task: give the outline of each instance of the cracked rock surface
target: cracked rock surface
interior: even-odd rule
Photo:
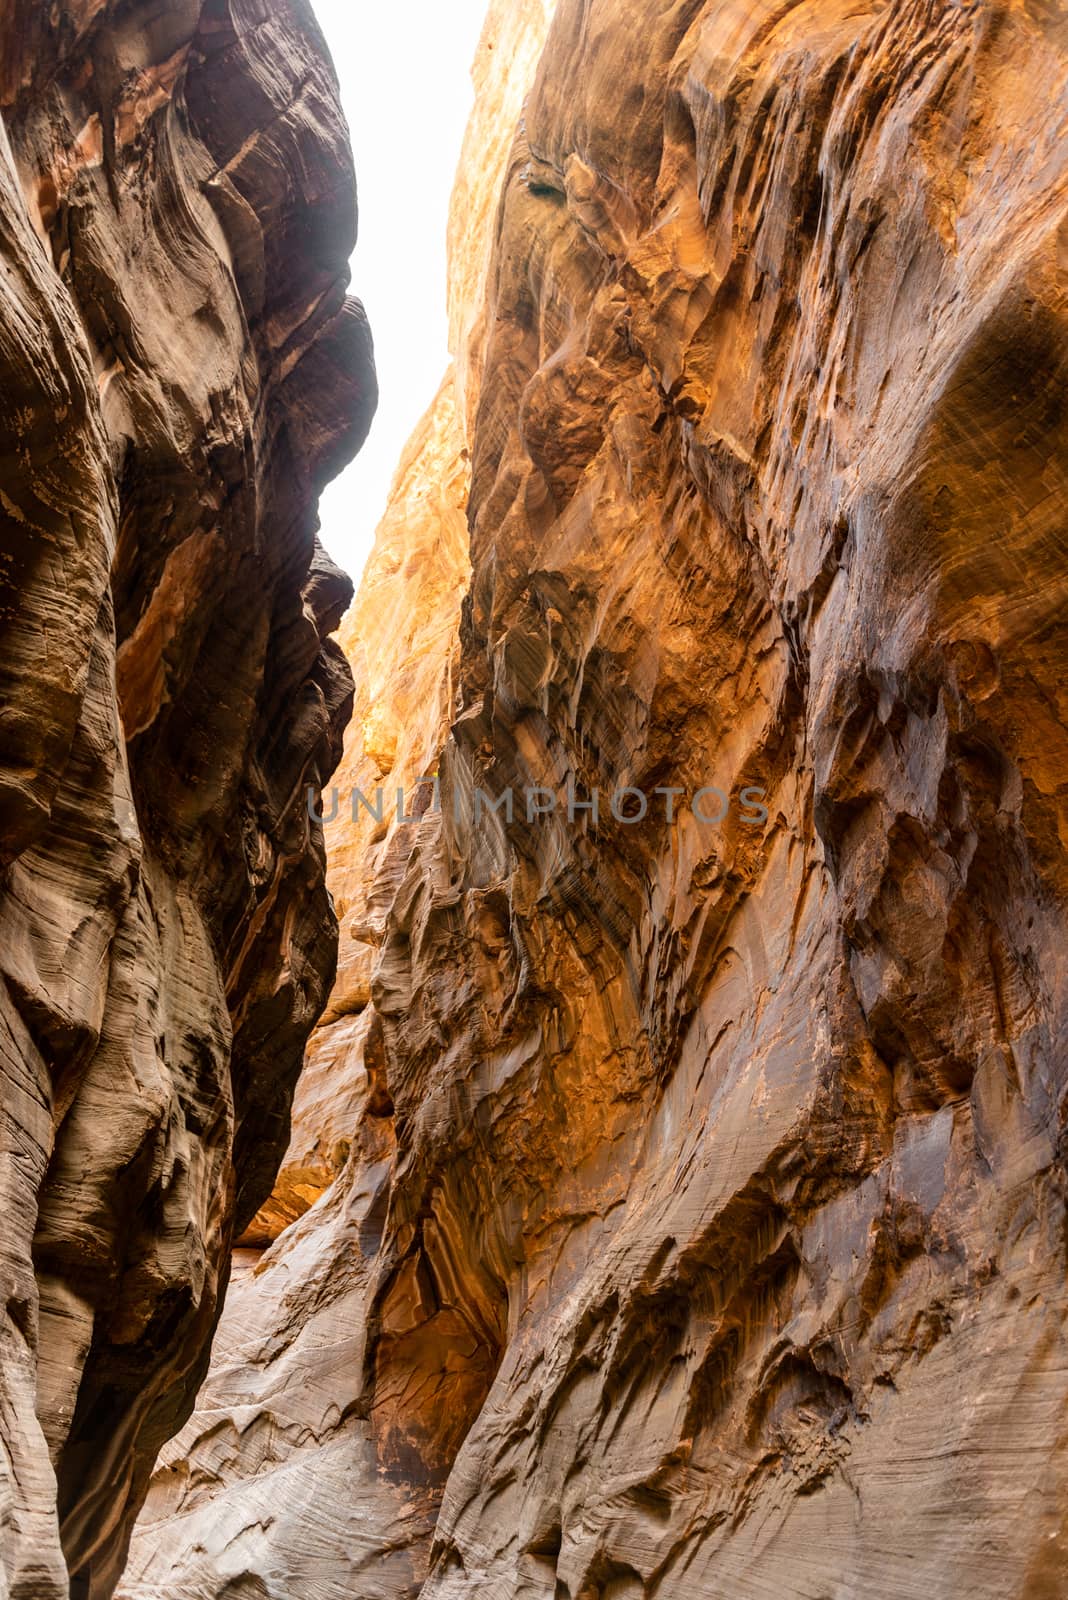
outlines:
[[[336,927],[326,890],[323,834],[307,817],[303,786],[325,782],[337,761],[352,697],[351,674],[333,634],[352,589],[315,540],[318,491],[363,442],[377,394],[363,308],[345,294],[357,214],[351,156],[326,48],[304,0],[182,0],[162,6],[143,0],[0,1],[0,1197],[5,1221],[0,1248],[0,1591],[11,1600],[105,1599],[113,1590],[159,1446],[183,1425],[204,1375],[234,1241],[269,1193],[288,1137],[289,1105],[306,1041],[335,976]]]
[[[407,456],[345,643],[361,683],[331,838],[344,935],[340,981],[311,1053],[290,1165],[316,1178],[242,1268],[196,1413],[161,1457],[123,1584],[125,1600],[868,1600],[1059,1600],[1068,1590],[1068,1337],[1065,1332],[1068,802],[1068,424],[1068,22],[1046,0],[667,0],[559,0],[546,40],[539,8],[495,7],[477,61],[479,139],[461,165],[453,289],[454,371]],[[670,823],[660,803],[640,822],[565,813],[569,779],[581,791],[681,789]],[[346,815],[349,790],[433,775],[407,823]],[[552,815],[474,813],[474,790],[554,795]],[[733,802],[719,824],[701,824],[687,798],[713,784]],[[499,169],[479,153],[489,128],[505,129]],[[489,230],[488,268],[471,255],[474,217]],[[733,803],[746,786],[763,791],[764,821]]]

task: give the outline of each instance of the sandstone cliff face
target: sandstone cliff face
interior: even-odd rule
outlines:
[[[0,1029],[3,1079],[0,1406],[0,1591],[21,1600],[110,1595],[159,1445],[183,1424],[205,1370],[234,1239],[268,1194],[288,1135],[288,1107],[306,1039],[333,979],[337,934],[325,888],[323,835],[307,818],[303,785],[323,783],[337,762],[353,687],[333,632],[352,590],[315,543],[317,493],[366,434],[376,397],[370,342],[361,306],[344,295],[355,228],[355,190],[344,124],[323,40],[303,0],[182,0],[174,5],[9,1],[0,5],[0,680]]]
[[[461,364],[461,433],[470,449],[470,584],[456,642],[446,625],[458,569],[438,510],[381,543],[348,644],[365,682],[348,772],[423,775],[439,717],[441,809],[375,836],[339,819],[339,885],[362,944],[312,1054],[312,1080],[350,1096],[352,1139],[319,1174],[339,1177],[240,1282],[197,1414],[162,1458],[123,1587],[126,1596],[606,1600],[957,1596],[1052,1600],[1068,1589],[1065,1284],[1066,896],[1068,373],[1068,23],[1042,0],[878,4],[560,1],[507,163],[484,302],[457,311],[477,358]],[[399,479],[399,494],[439,506],[456,464],[435,438],[440,409]],[[611,816],[607,796],[620,786],[684,791],[631,826]],[[686,799],[709,784],[735,799],[721,823],[703,825]],[[602,818],[566,817],[567,782],[602,791]],[[474,815],[474,788],[520,796],[513,818]],[[529,823],[520,797],[534,785],[557,796],[555,813]],[[736,803],[744,787],[764,791],[765,823]],[[418,572],[448,571],[424,611]]]

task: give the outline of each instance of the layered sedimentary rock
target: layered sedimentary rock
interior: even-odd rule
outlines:
[[[229,1273],[232,1241],[269,1193],[288,1135],[288,1110],[305,1043],[334,978],[337,932],[325,886],[322,830],[308,819],[303,786],[324,783],[338,760],[353,684],[334,632],[352,591],[315,542],[317,492],[362,441],[375,405],[374,367],[362,308],[345,294],[356,217],[351,159],[330,59],[304,0],[186,0],[171,4],[0,4],[0,868],[3,1286],[0,1362],[0,1590],[20,1600],[111,1594],[158,1449],[190,1414]]]
[[[1068,23],[1042,0],[912,3],[561,0],[505,168],[485,296],[456,312],[479,352],[462,385],[471,579],[454,636],[449,583],[400,645],[398,619],[452,539],[435,508],[394,561],[381,544],[348,647],[366,681],[347,775],[438,776],[407,824],[337,821],[339,888],[358,948],[312,1056],[312,1076],[351,1096],[352,1140],[319,1174],[336,1180],[240,1282],[198,1411],[157,1472],[123,1590],[132,1600],[265,1596],[521,1600],[822,1600],[831,1595],[1053,1600],[1068,1588],[1065,1196],[1068,482]],[[438,508],[456,466],[429,423],[400,493]],[[644,819],[620,820],[609,801],[624,786],[650,797]]]

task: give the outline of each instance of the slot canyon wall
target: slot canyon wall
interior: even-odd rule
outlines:
[[[318,492],[363,442],[377,398],[370,338],[360,303],[345,296],[357,211],[348,137],[325,44],[305,0],[55,0],[0,0],[0,1062],[3,1315],[0,1326],[0,1591],[7,1600],[103,1600],[112,1593],[159,1447],[185,1422],[203,1377],[230,1267],[232,1242],[267,1199],[288,1138],[289,1105],[307,1037],[333,984],[337,952],[321,829],[308,820],[303,786],[325,782],[336,765],[352,701],[352,677],[333,634],[353,590],[316,541]]]
[[[1068,1338],[1065,1331],[1066,862],[1068,777],[1065,516],[1068,499],[1068,21],[1048,0],[560,0],[543,45],[539,7],[494,6],[475,68],[480,95],[453,216],[453,371],[409,450],[345,639],[359,687],[330,841],[343,936],[340,978],[311,1048],[281,1182],[248,1234],[238,1273],[195,1415],[161,1456],[120,1592],[128,1600],[831,1600],[1056,1600],[1068,1590]],[[568,778],[581,788],[685,791],[638,822],[565,816]],[[410,823],[347,816],[348,789],[426,778]],[[686,798],[708,785],[764,790],[767,820],[700,824]],[[552,816],[474,812],[472,794],[538,786],[558,797]]]

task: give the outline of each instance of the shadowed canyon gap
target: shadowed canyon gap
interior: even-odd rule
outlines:
[[[337,955],[321,828],[309,824],[303,786],[326,781],[337,762],[352,700],[352,675],[332,634],[353,590],[315,542],[317,493],[363,441],[377,398],[370,339],[360,303],[345,297],[356,223],[354,176],[335,80],[316,23],[303,0],[0,2],[0,719],[0,1028],[3,1323],[0,1327],[0,1592],[9,1600],[111,1595],[158,1450],[186,1419],[206,1369],[234,1239],[268,1196],[288,1137],[288,1108],[307,1038],[332,983]]]
[[[177,639],[149,660],[134,650],[124,701],[141,870],[111,895],[94,879],[95,920],[144,893],[141,923],[111,941],[114,999],[69,1026],[68,1013],[12,975],[13,1070],[34,1113],[70,1102],[46,1179],[49,1133],[4,1171],[27,1187],[6,1246],[5,1415],[39,1411],[61,1478],[96,1511],[67,1512],[70,1539],[121,1520],[123,1472],[135,1487],[200,1376],[229,1230],[224,1134],[186,1129],[178,1229],[157,1156],[88,1085],[124,1047],[126,1009],[150,1002],[170,1041],[226,1033],[196,955],[240,936],[231,988],[271,1024],[235,1060],[237,1227],[245,1232],[196,1411],[161,1452],[118,1591],[123,1600],[1057,1600],[1068,1590],[1068,1333],[1065,1330],[1068,20],[1047,0],[493,0],[450,229],[453,364],[398,473],[343,643],[357,679],[354,713],[325,826],[341,928],[340,968],[297,1089],[290,1144],[271,1195],[292,1054],[318,1011],[326,906],[300,898],[257,947],[263,855],[281,851],[277,817],[258,791],[238,872],[225,819],[246,813],[251,780],[325,779],[343,706],[340,676],[303,729],[269,687],[292,641],[236,654],[275,741],[253,751],[191,844],[184,808],[208,806],[194,758],[238,530],[164,586],[172,540],[113,577],[119,639]],[[311,136],[276,144],[307,103],[300,30],[262,18],[241,46],[277,120],[195,94],[237,5],[205,7],[179,101],[124,124],[160,143],[146,175],[116,135],[87,174],[40,155],[61,108],[81,149],[94,74],[121,96],[118,9],[91,72],[76,58],[82,7],[54,69],[65,96],[45,115],[7,73],[19,187],[51,171],[38,231],[58,233],[59,270],[22,255],[33,314],[3,333],[46,338],[49,401],[78,423],[10,446],[13,476],[40,453],[33,524],[95,572],[79,529],[189,518],[189,540],[219,524],[197,454],[184,478],[145,421],[204,381],[173,336],[138,362],[122,210],[212,151],[242,272],[254,219]],[[255,412],[272,516],[310,461],[339,453],[351,394],[319,378],[287,399],[289,338],[305,339],[308,227],[269,230],[250,347],[275,411]],[[100,785],[107,694],[42,802],[46,757],[62,746],[43,715],[18,722],[9,832],[64,907],[82,835],[49,834],[70,771]],[[566,819],[570,776],[584,789],[755,786],[766,792],[767,821]],[[534,824],[471,809],[470,795],[539,786],[562,801]],[[414,821],[348,813],[352,789],[415,792]],[[92,323],[103,280],[124,288],[99,356],[70,312]],[[134,1263],[111,1285],[106,1320],[86,1299],[123,1250]],[[35,1334],[27,1237],[43,1190],[36,1256],[42,1318]],[[19,1494],[44,1485],[28,1423]],[[163,278],[187,325],[204,292]],[[102,1543],[100,1596],[114,1578],[118,1535]]]

